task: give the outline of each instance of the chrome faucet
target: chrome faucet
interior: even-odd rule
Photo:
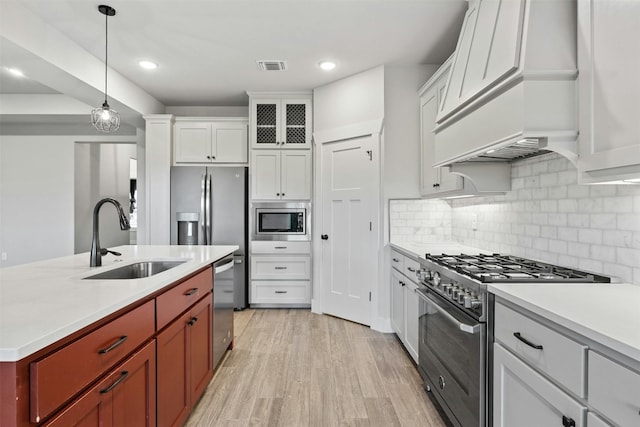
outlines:
[[[128,218],[119,202],[111,198],[104,198],[97,202],[93,212],[93,231],[90,258],[90,267],[101,266],[101,256],[111,253],[119,257],[121,254],[117,252],[107,250],[106,248],[100,248],[99,237],[99,212],[102,205],[108,202],[114,205],[118,212],[121,231],[130,229],[130,224]]]

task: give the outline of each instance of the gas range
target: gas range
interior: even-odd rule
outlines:
[[[579,270],[510,255],[496,254],[432,254],[426,253],[420,274],[421,283],[437,293],[473,317],[482,321],[486,320],[486,283],[610,283],[611,278]]]

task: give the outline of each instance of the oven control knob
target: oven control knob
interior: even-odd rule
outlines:
[[[420,268],[416,274],[418,278],[418,280],[423,281],[427,281],[432,280],[433,276],[431,271],[427,269],[423,268]]]
[[[461,290],[456,286],[455,285],[451,291],[450,296],[454,299],[452,300],[457,300],[459,294]]]
[[[438,272],[435,272],[433,275],[432,282],[434,286],[434,287],[438,288],[441,284],[441,280],[440,276]]]
[[[442,284],[442,290],[443,294],[449,295],[451,294],[451,290],[452,286],[451,284]]]
[[[464,299],[464,304],[465,308],[476,308],[480,306],[481,305],[481,301],[474,295],[466,295]]]
[[[457,299],[456,301],[460,304],[464,304],[465,298],[469,295],[467,291],[466,290],[458,293]]]

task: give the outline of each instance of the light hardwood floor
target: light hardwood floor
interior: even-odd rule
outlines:
[[[441,427],[445,425],[423,389],[420,375],[394,335],[378,333],[367,327],[329,316],[312,314],[309,310],[284,309],[280,310],[248,310],[235,313],[235,347],[224,359],[215,376],[187,423],[188,427],[219,426],[414,426]]]

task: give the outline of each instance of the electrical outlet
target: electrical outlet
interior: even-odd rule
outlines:
[[[476,213],[472,213],[471,216],[471,226],[472,230],[477,230],[477,215]]]
[[[6,252],[2,252],[1,255],[1,261],[7,261],[7,254]]]

